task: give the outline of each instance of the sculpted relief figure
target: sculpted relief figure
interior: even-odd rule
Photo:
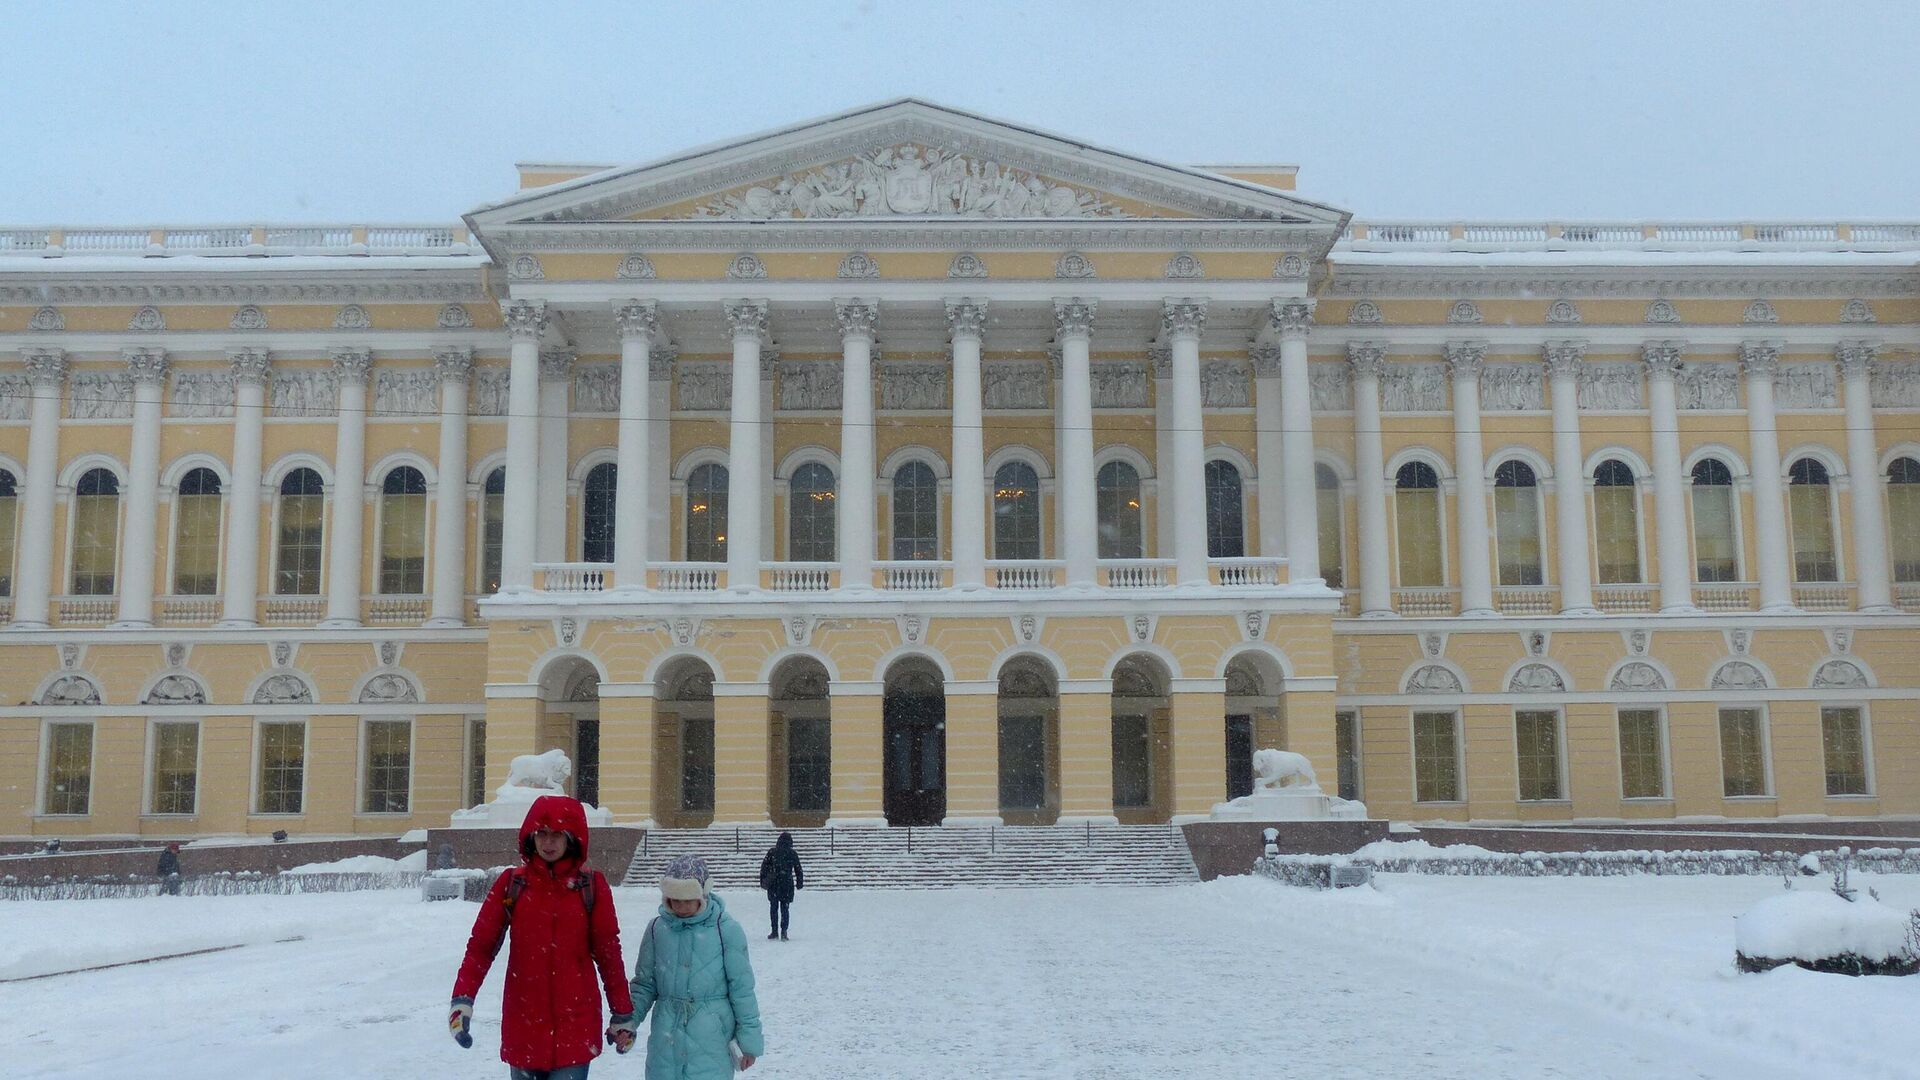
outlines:
[[[1093,193],[1055,182],[1029,171],[939,148],[907,144],[881,148],[854,158],[754,185],[740,192],[721,195],[698,207],[690,217],[748,220],[794,217],[816,219],[890,215],[1013,218],[1058,217],[1131,217]]]
[[[620,403],[620,368],[613,364],[580,365],[573,370],[573,409],[580,413],[618,413]]]
[[[1048,373],[1044,365],[1024,362],[993,362],[983,366],[983,389],[984,407],[988,409],[1043,409],[1047,407]]]
[[[25,420],[29,417],[30,387],[25,377],[14,375],[0,376],[0,420]]]
[[[1146,366],[1142,361],[1109,361],[1091,364],[1092,403],[1095,408],[1144,408],[1148,402]]]
[[[381,370],[376,373],[374,397],[374,414],[379,415],[422,416],[436,414],[438,407],[438,376],[432,368],[407,370]]]
[[[235,398],[233,375],[228,371],[190,371],[177,370],[173,372],[173,385],[171,397],[172,415],[182,417],[215,417],[232,415]]]
[[[88,371],[74,373],[69,376],[69,414],[71,419],[104,419],[127,418],[132,415],[131,382],[123,372]]]
[[[1204,361],[1201,368],[1202,400],[1206,407],[1244,407],[1250,405],[1247,374],[1240,362],[1228,360]]]
[[[1920,407],[1920,362],[1910,361],[1887,362],[1883,360],[1873,366],[1871,378],[1871,397],[1874,405],[1885,407]]]
[[[1349,364],[1317,363],[1309,365],[1309,374],[1311,393],[1311,407],[1316,412],[1333,412],[1349,410],[1353,408]]]
[[[678,375],[678,407],[683,410],[700,411],[724,411],[730,407],[732,375],[729,365],[722,363],[682,363]]]
[[[1482,407],[1489,410],[1540,410],[1545,408],[1542,374],[1542,365],[1533,363],[1489,363],[1484,366],[1479,381]]]
[[[331,369],[275,369],[271,381],[271,409],[275,416],[313,416],[330,415],[336,410],[337,388]]]
[[[1704,410],[1733,409],[1738,407],[1738,365],[1727,363],[1701,362],[1689,362],[1681,365],[1676,378],[1676,393],[1679,408],[1686,410]]]
[[[786,362],[781,365],[779,408],[791,410],[832,410],[840,408],[842,400],[842,369],[838,364],[814,362]]]
[[[1447,377],[1444,365],[1436,363],[1387,364],[1381,378],[1381,398],[1383,411],[1391,412],[1444,411],[1447,407]]]
[[[1781,364],[1776,381],[1776,392],[1779,407],[1789,409],[1834,408],[1837,404],[1837,384],[1833,365],[1826,363]]]
[[[1642,383],[1639,365],[1616,363],[1585,363],[1580,367],[1577,394],[1580,406],[1585,409],[1606,410],[1635,410],[1643,408]]]
[[[941,364],[886,364],[881,370],[881,408],[892,410],[938,410],[946,407],[946,370]]]
[[[504,416],[507,410],[508,400],[508,369],[495,367],[491,368],[475,368],[471,377],[471,414],[481,416]]]

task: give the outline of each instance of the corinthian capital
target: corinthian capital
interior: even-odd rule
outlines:
[[[1844,379],[1865,378],[1869,376],[1876,357],[1877,348],[1874,343],[1862,340],[1841,341],[1836,348],[1836,358]]]
[[[1543,348],[1543,359],[1550,377],[1557,378],[1577,376],[1587,348],[1586,342],[1574,340],[1548,341]]]
[[[122,355],[127,365],[130,378],[136,383],[160,383],[164,381],[170,365],[165,350],[154,348],[127,348],[122,350]]]
[[[1476,381],[1483,367],[1486,345],[1481,342],[1448,342],[1445,347],[1446,363],[1451,377],[1456,381]]]
[[[549,317],[545,302],[513,301],[503,305],[503,316],[510,335],[514,339],[537,340],[544,332]]]
[[[1657,378],[1662,377],[1672,378],[1678,374],[1684,350],[1684,342],[1672,340],[1650,341],[1643,346],[1642,357],[1649,370],[1650,376]]]
[[[1204,299],[1183,298],[1166,300],[1163,305],[1162,325],[1163,333],[1168,336],[1190,335],[1197,338],[1202,334],[1207,318],[1207,303]]]
[[[360,348],[337,348],[329,351],[336,378],[341,384],[356,383],[364,385],[369,379],[373,364],[373,357],[370,349]]]
[[[1256,378],[1267,378],[1278,377],[1280,373],[1282,351],[1277,345],[1265,344],[1257,344],[1249,347],[1249,355],[1252,361]]]
[[[1741,343],[1739,351],[1741,372],[1749,377],[1773,378],[1777,371],[1779,352],[1779,343],[1771,341],[1749,341]]]
[[[30,383],[58,385],[64,381],[68,368],[65,351],[59,348],[36,346],[22,349],[21,353],[26,369],[26,377]]]
[[[1355,379],[1367,378],[1378,379],[1384,374],[1386,349],[1382,343],[1370,341],[1353,341],[1347,345],[1347,355]]]
[[[950,335],[957,337],[962,335],[983,336],[987,319],[987,301],[983,299],[964,298],[944,302]]]
[[[1063,339],[1072,336],[1090,336],[1098,303],[1090,298],[1069,298],[1055,298],[1054,303],[1056,322],[1056,336]]]
[[[1171,347],[1165,344],[1155,343],[1148,346],[1148,354],[1153,375],[1157,379],[1169,379],[1172,374],[1172,354]]]
[[[660,382],[670,381],[674,364],[678,360],[679,350],[672,342],[664,342],[651,350],[649,357],[649,381]]]
[[[270,373],[270,355],[267,349],[255,347],[244,347],[227,351],[236,384],[257,384],[264,385],[268,380]]]
[[[1269,323],[1273,330],[1283,338],[1307,335],[1313,323],[1314,301],[1294,299],[1290,300],[1276,300],[1271,303],[1269,313]]]
[[[651,301],[624,301],[615,303],[615,316],[620,336],[623,341],[638,337],[652,338],[658,331],[657,305]]]
[[[542,349],[539,354],[539,372],[542,381],[563,381],[570,378],[577,351],[570,348]]]
[[[455,381],[464,382],[470,379],[473,366],[472,350],[467,346],[445,348],[437,351],[434,358],[435,368],[441,382]]]
[[[835,319],[843,338],[864,337],[871,341],[876,332],[878,312],[877,302],[869,300],[835,300]]]
[[[764,339],[768,333],[769,311],[767,301],[741,299],[724,301],[724,313],[732,334],[736,338],[748,336]]]

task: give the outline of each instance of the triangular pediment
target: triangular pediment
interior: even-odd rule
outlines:
[[[475,225],[657,221],[772,221],[872,219],[1066,220],[1135,219],[1233,220],[1337,228],[1345,224],[1346,212],[1267,187],[1191,168],[1158,162],[909,98],[694,150],[655,162],[606,170],[525,192],[473,212]]]

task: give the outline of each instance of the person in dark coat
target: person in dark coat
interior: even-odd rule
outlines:
[[[177,841],[167,844],[159,858],[156,873],[160,879],[162,895],[179,895],[181,886],[181,874],[178,856],[180,845]]]
[[[790,906],[798,889],[804,888],[804,872],[790,833],[783,831],[763,859],[759,877],[760,887],[767,892],[770,908],[770,931],[767,938],[786,940],[790,918]]]

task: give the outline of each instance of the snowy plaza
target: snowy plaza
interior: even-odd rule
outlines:
[[[724,893],[752,939],[769,1052],[749,1076],[827,1078],[1510,1077],[1880,1078],[1920,1076],[1920,980],[1821,975],[1793,968],[1744,977],[1733,970],[1733,917],[1782,887],[1774,877],[1473,878],[1382,875],[1378,888],[1315,892],[1248,877],[1181,887],[803,893],[788,944],[763,941],[764,907],[755,892]],[[474,1049],[462,1052],[445,1037],[444,1001],[475,907],[459,902],[424,904],[411,890],[311,895],[9,903],[0,926],[0,979],[241,943],[232,951],[0,985],[10,1077],[498,1077],[499,970],[477,1002]],[[618,889],[628,963],[658,893]],[[1860,876],[1891,905],[1920,907],[1920,876]],[[641,1076],[639,1054],[596,1061],[594,1077]]]

